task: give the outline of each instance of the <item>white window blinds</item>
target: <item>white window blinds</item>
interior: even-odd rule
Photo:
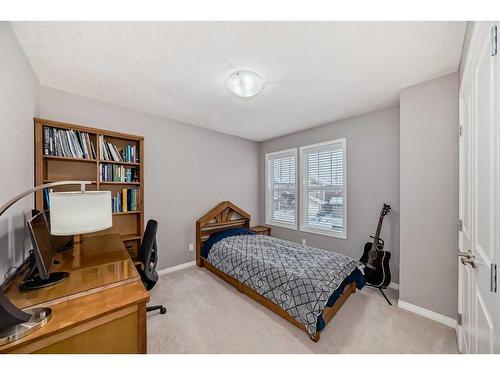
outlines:
[[[345,139],[332,141],[303,147],[300,148],[301,160],[301,222],[300,229],[303,231],[328,235],[342,238],[346,238],[346,209],[345,194],[346,188],[345,148]]]
[[[266,155],[266,223],[272,225],[295,229],[297,228],[296,216],[296,156],[297,152],[295,148],[292,150],[280,151]]]

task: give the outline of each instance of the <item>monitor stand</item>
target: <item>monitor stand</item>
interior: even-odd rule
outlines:
[[[48,279],[42,279],[39,274],[34,257],[30,256],[29,262],[30,270],[19,285],[19,289],[25,291],[33,290],[51,286],[60,282],[61,282],[70,276],[68,272],[51,272]]]

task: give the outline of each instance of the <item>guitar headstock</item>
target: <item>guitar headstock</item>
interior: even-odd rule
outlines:
[[[380,214],[382,216],[386,216],[391,210],[391,209],[390,205],[384,203],[383,207]]]

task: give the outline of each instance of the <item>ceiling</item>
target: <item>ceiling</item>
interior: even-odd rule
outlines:
[[[13,22],[12,26],[41,84],[69,92],[229,134],[260,141],[359,114],[397,104],[401,89],[457,70],[461,54],[466,22]],[[237,98],[225,88],[225,80],[232,72],[242,69],[256,71],[266,82],[264,90],[258,96],[248,99]]]

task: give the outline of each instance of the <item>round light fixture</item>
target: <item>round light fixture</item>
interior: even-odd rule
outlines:
[[[226,82],[226,86],[229,91],[235,95],[242,98],[247,98],[252,97],[256,95],[262,91],[264,87],[263,79],[256,73],[251,71],[241,70],[233,73],[229,76]]]

